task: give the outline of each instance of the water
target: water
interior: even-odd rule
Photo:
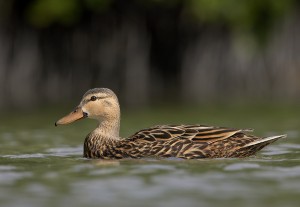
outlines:
[[[69,111],[41,110],[34,113],[20,114],[4,114],[1,119],[0,134],[0,206],[10,207],[67,206],[142,206],[146,207],[159,206],[169,207],[178,206],[214,206],[218,205],[227,206],[298,206],[300,201],[300,148],[299,113],[296,108],[276,107],[271,108],[257,107],[251,109],[247,108],[223,108],[213,109],[209,108],[195,112],[192,107],[187,110],[166,109],[130,112],[125,113],[122,120],[122,134],[128,135],[144,127],[162,123],[201,123],[227,126],[246,127],[256,128],[259,135],[288,134],[288,138],[280,140],[262,151],[257,156],[243,159],[217,159],[195,160],[167,159],[143,159],[137,160],[129,159],[118,161],[89,160],[82,158],[82,145],[84,136],[95,126],[94,122],[85,120],[69,126],[54,128],[54,121]]]

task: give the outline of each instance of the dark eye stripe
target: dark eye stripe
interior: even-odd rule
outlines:
[[[109,97],[107,96],[99,97],[95,96],[91,96],[91,98],[89,99],[84,100],[83,103],[83,104],[87,104],[86,103],[91,101],[95,101],[99,99],[103,99]],[[93,98],[94,97],[96,98]]]

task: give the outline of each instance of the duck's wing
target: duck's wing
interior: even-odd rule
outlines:
[[[154,141],[161,142],[167,142],[180,139],[183,140],[189,140],[195,142],[205,142],[209,144],[218,141],[226,139],[238,133],[251,132],[251,129],[235,129],[223,127],[217,127],[201,125],[161,125],[142,130],[137,132],[133,135],[128,138],[130,140],[135,141],[156,142]]]

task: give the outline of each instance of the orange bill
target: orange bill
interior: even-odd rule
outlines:
[[[73,122],[87,117],[87,113],[84,113],[81,108],[82,107],[77,107],[74,111],[58,120],[59,121],[55,122],[55,126],[59,125],[68,124]]]

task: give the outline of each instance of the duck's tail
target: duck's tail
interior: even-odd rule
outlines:
[[[268,145],[278,140],[279,139],[284,138],[287,136],[285,135],[276,135],[278,136],[264,137],[266,138],[257,139],[243,146],[236,151],[238,152],[235,152],[235,156],[240,157],[245,157],[250,156],[255,154],[263,148]]]
[[[275,135],[277,136],[264,137],[266,138],[259,139],[249,143],[242,147],[243,148],[254,146],[263,146],[263,147],[272,143],[278,140],[278,139],[285,138],[288,136],[286,135]]]

